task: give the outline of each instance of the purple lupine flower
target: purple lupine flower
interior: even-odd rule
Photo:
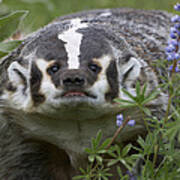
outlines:
[[[127,173],[130,179],[128,180],[137,180],[137,177],[133,175],[134,174],[129,171],[126,171],[126,175]]]
[[[175,68],[175,72],[180,72],[180,65],[177,65]],[[167,69],[170,71],[172,71],[173,67],[173,65],[172,65]]]
[[[179,42],[175,39],[176,40],[170,40],[168,43],[168,45],[173,45],[171,46],[176,47],[177,46]]]
[[[167,56],[167,60],[170,61],[175,59],[174,56],[175,58],[175,53],[173,51],[171,54],[170,52]]]
[[[177,39],[177,34],[172,32],[170,32],[170,37],[173,39]]]
[[[179,58],[180,60],[180,54],[179,53],[175,53],[174,57],[175,56],[174,58],[178,60]]]
[[[171,22],[176,23],[176,22],[180,22],[180,16],[178,15],[176,15],[171,18]]]
[[[116,123],[118,127],[122,125],[123,121],[123,119],[124,119],[122,114],[118,114],[120,115],[117,115],[117,118]]]
[[[167,60],[169,61],[173,61],[174,64],[177,64],[177,65],[174,70],[176,71],[174,72],[180,72],[180,67],[179,63],[177,63],[177,60],[180,59],[180,16],[178,15],[176,15],[171,18],[171,22],[175,23],[174,24],[174,26],[170,28],[170,36],[171,40],[168,42],[168,46],[165,49],[166,54],[167,56]],[[180,5],[178,2],[174,7],[175,10],[180,11]],[[172,64],[169,68],[170,72],[171,70],[172,72],[173,66]]]
[[[116,123],[119,128],[123,123],[124,118],[122,114],[120,114],[118,115],[117,115],[116,119],[117,117]],[[134,126],[135,124],[135,120],[129,120],[127,124],[130,126]]]
[[[176,30],[180,30],[180,24],[178,23],[174,25],[174,27]]]
[[[170,53],[171,52],[175,51],[175,47],[176,49],[175,45],[171,44],[169,44],[166,48],[166,52]]]
[[[129,120],[128,123],[129,126],[134,126],[135,124],[135,120]]]
[[[176,11],[180,11],[180,4],[178,2],[174,7],[174,8]]]

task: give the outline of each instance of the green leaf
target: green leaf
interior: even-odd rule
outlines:
[[[144,105],[153,100],[160,94],[160,91],[154,90],[156,91],[154,91],[147,96],[143,102]]]
[[[126,90],[124,89],[121,90],[131,99],[135,101],[136,101],[136,97],[134,96]]]
[[[118,166],[117,165],[117,170],[119,177],[122,177],[123,175],[120,167]]]
[[[130,108],[137,107],[137,104],[133,103],[135,104],[123,105],[119,105],[119,108],[123,109]]]
[[[115,99],[115,102],[119,103],[130,104],[134,104],[134,101],[133,101],[122,99],[118,98],[120,99]]]
[[[144,107],[142,108],[146,115],[151,116],[151,111],[147,108]]]
[[[101,156],[96,156],[96,160],[101,163],[102,163],[103,159]]]
[[[136,83],[136,95],[139,96],[140,96],[141,92],[140,82],[138,80]]]
[[[119,160],[118,159],[114,159],[112,160],[109,162],[108,162],[107,166],[109,167],[119,162]]]
[[[145,95],[147,87],[147,83],[146,83],[143,88],[142,92],[142,96],[145,97]]]
[[[145,149],[145,144],[144,139],[140,136],[139,136],[137,141],[143,149],[144,147]]]
[[[85,152],[89,154],[93,153],[91,152],[93,151],[89,148],[85,148]]]
[[[96,137],[96,145],[98,146],[100,143],[102,136],[102,132],[103,131],[99,130]]]
[[[116,154],[111,151],[108,151],[108,154],[114,158],[118,157],[117,156]]]
[[[94,155],[90,155],[89,157],[88,155],[88,158],[90,162],[94,162],[95,158],[95,156]]]
[[[103,131],[99,130],[96,136],[96,138],[92,138],[92,146],[93,150],[95,150],[96,151],[100,143],[102,136],[102,132]]]
[[[112,138],[108,138],[101,144],[100,149],[103,149],[107,147],[110,142],[111,142]]]
[[[10,52],[17,47],[23,42],[21,41],[15,40],[15,41],[1,42],[0,43],[0,51],[2,52],[9,53]]]
[[[132,147],[131,143],[130,145],[129,143],[124,149],[123,147],[122,153],[122,157],[126,156]]]
[[[1,51],[0,52],[0,58],[1,58],[7,55],[9,53]]]
[[[104,154],[108,151],[104,149],[100,150],[99,149],[98,154]]]
[[[16,11],[7,16],[0,18],[0,41],[2,41],[6,39],[12,35],[17,29],[20,23],[26,15],[27,15],[28,11],[20,10],[18,11]]]

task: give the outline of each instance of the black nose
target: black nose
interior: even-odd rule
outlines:
[[[64,78],[62,82],[63,82],[63,84],[65,87],[78,86],[82,87],[85,83],[85,79],[83,77],[79,76],[71,76]]]

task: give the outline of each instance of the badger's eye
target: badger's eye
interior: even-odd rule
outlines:
[[[57,64],[55,64],[53,65],[47,69],[48,74],[52,75],[53,74],[57,72],[60,68],[61,67]]]
[[[98,73],[101,71],[101,67],[100,67],[96,64],[92,63],[88,65],[89,69],[93,72]]]

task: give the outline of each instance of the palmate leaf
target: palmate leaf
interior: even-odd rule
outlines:
[[[134,104],[134,101],[132,101],[124,99],[115,99],[114,101],[118,103],[129,104]]]
[[[150,93],[147,95],[142,103],[144,105],[153,100],[160,94],[160,91],[156,90],[155,90],[154,91]]]
[[[132,147],[132,144],[129,144],[123,148],[122,153],[122,157],[126,156],[128,154]]]
[[[20,23],[27,14],[29,12],[24,10],[18,10],[20,11],[16,11],[7,16],[0,18],[0,41],[2,41],[10,37],[17,29]]]
[[[136,101],[136,96],[134,96],[125,89],[122,89],[122,90],[128,97],[134,101]]]
[[[157,89],[150,93],[149,92],[146,96],[147,86],[147,84],[146,84],[141,88],[140,84],[137,80],[136,87],[136,96],[132,94],[125,89],[122,89],[122,90],[124,93],[129,99],[115,99],[115,102],[119,103],[120,107],[121,108],[125,108],[123,109],[128,108],[137,107],[137,106],[141,108],[141,109],[148,103],[156,98],[160,93],[159,89],[158,91]],[[151,113],[148,109],[144,108],[143,110],[144,110],[146,114],[151,115]]]

